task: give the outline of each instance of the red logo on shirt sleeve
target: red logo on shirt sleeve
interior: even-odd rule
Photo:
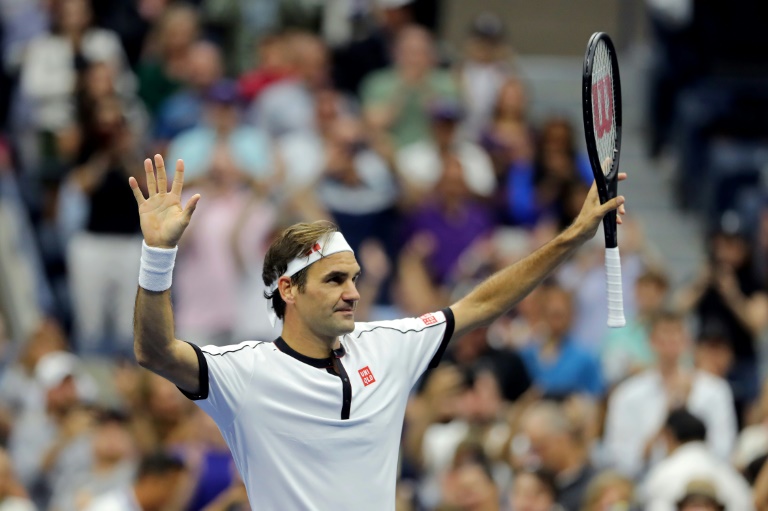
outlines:
[[[376,381],[371,371],[368,366],[358,370],[360,375],[365,386],[368,386]]]
[[[438,322],[434,315],[430,313],[422,315],[419,319],[423,321],[425,325],[432,325],[437,323]]]

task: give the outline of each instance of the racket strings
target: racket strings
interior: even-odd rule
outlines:
[[[615,100],[613,74],[611,59],[607,45],[600,40],[597,46],[593,62],[592,73],[592,88],[593,128],[599,159],[601,163],[608,159],[613,160],[616,142]],[[603,165],[603,173],[607,175],[611,170],[612,164]]]

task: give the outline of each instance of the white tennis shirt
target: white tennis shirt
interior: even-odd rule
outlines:
[[[223,434],[246,486],[253,511],[394,510],[398,454],[405,410],[410,390],[426,369],[437,365],[453,333],[454,323],[451,309],[419,317],[374,323],[357,323],[353,332],[341,337],[341,348],[325,359],[315,359],[296,353],[280,338],[272,342],[248,341],[235,346],[195,348],[200,364],[200,396],[183,392],[212,417]]]

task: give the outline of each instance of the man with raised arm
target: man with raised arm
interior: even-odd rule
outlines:
[[[355,309],[360,297],[355,286],[361,270],[349,245],[334,225],[324,222],[297,224],[282,232],[267,251],[263,272],[271,317],[283,319],[282,335],[272,342],[248,341],[229,347],[199,347],[175,338],[170,290],[176,247],[201,197],[195,194],[182,210],[183,161],[177,161],[171,192],[167,192],[167,177],[162,157],[156,154],[154,164],[148,158],[144,163],[149,197],[144,197],[134,177],[128,180],[138,203],[144,240],[135,315],[135,351],[138,363],[173,382],[215,420],[232,452],[254,510],[394,510],[398,451],[404,414],[411,387],[428,367],[436,366],[450,339],[494,320],[517,303],[584,242],[593,237],[604,214],[617,208],[623,213],[623,196],[601,206],[594,185],[576,221],[556,238],[526,258],[490,277],[457,303],[421,317],[369,323],[355,323]]]

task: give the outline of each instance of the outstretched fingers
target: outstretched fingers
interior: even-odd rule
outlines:
[[[167,194],[167,177],[163,158],[160,154],[156,154],[154,158],[156,169],[157,167],[157,188],[159,194]]]
[[[148,193],[148,197],[151,197],[157,194],[157,185],[155,177],[153,165],[151,160],[148,157],[144,162],[144,168],[146,176],[147,185]]]
[[[131,188],[137,202],[139,206],[146,201],[140,189],[137,180],[133,177],[129,177],[129,185]]]
[[[177,160],[171,192],[172,193],[180,196],[183,188],[184,174],[184,164],[182,159]]]

